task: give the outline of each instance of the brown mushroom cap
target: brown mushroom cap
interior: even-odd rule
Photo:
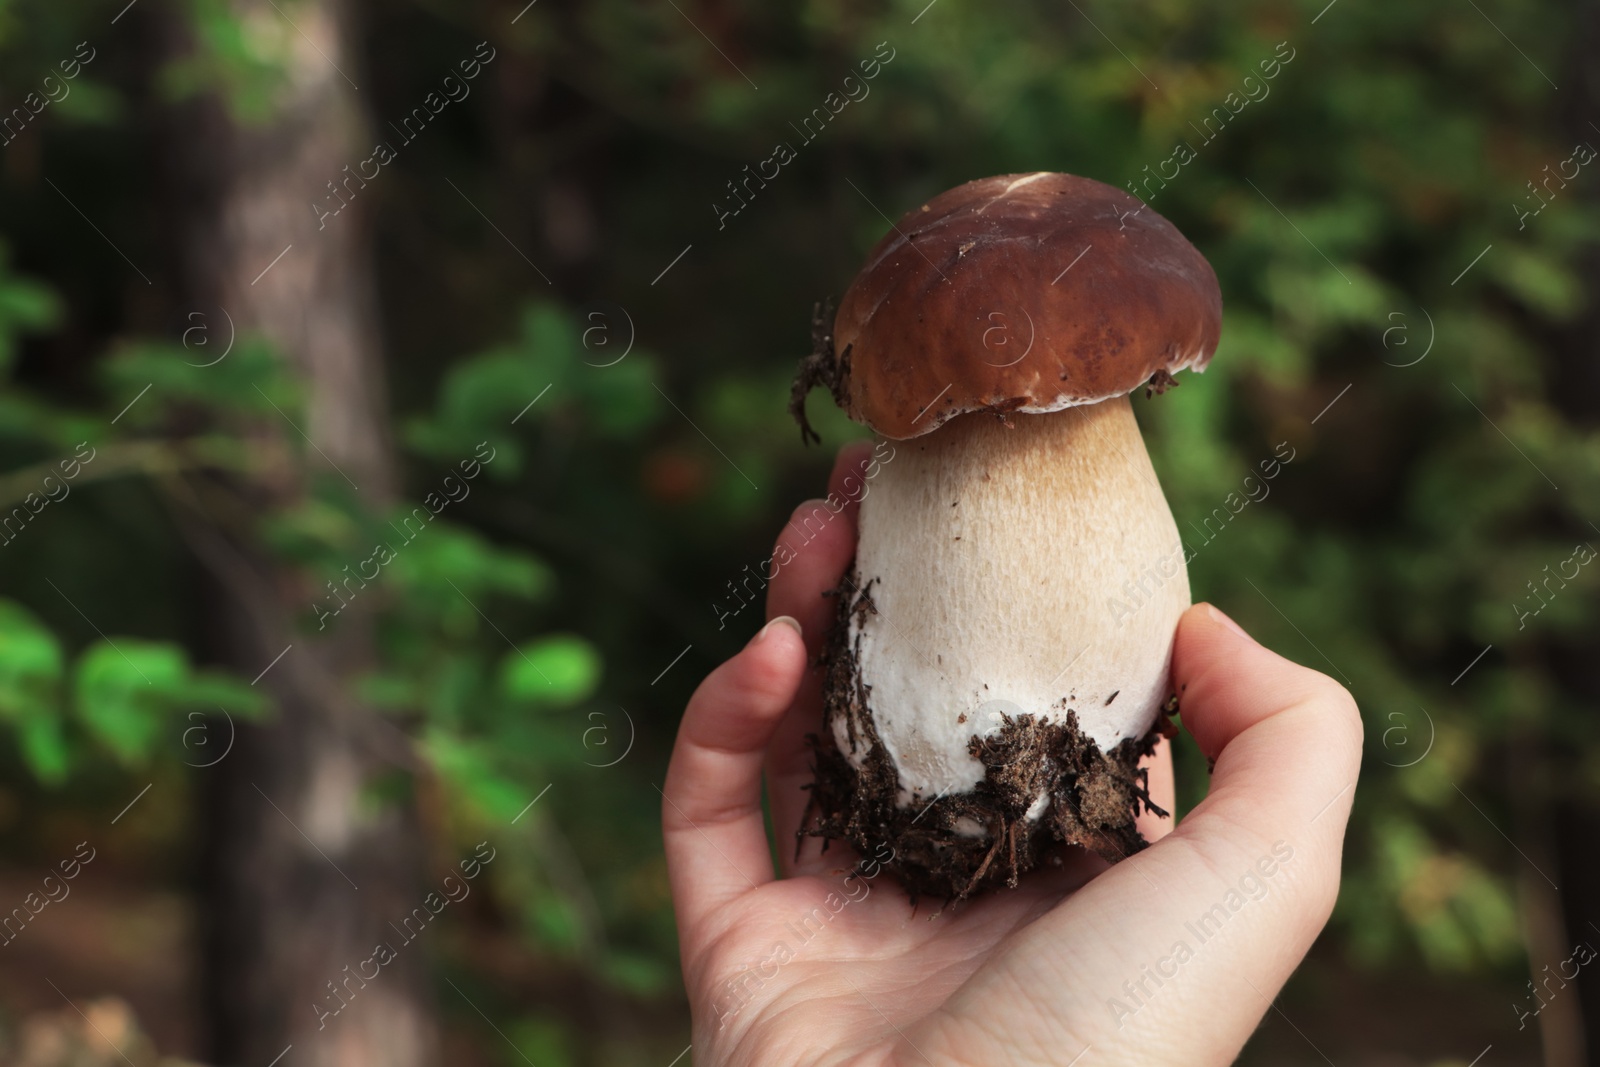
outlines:
[[[849,415],[889,438],[904,439],[927,433],[956,415],[976,411],[1040,413],[1106,400],[1147,384],[1163,388],[1177,369],[1203,370],[1219,342],[1221,294],[1213,268],[1173,225],[1128,193],[1083,177],[1043,172],[978,179],[948,191],[906,214],[878,244],[846,293],[834,321],[834,394]]]

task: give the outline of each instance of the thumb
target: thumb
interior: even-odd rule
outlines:
[[[1173,677],[1183,723],[1215,767],[1207,798],[1172,832],[1212,860],[1285,837],[1304,842],[1312,889],[1317,892],[1316,926],[1319,930],[1336,897],[1342,841],[1359,768],[1362,739],[1361,716],[1350,693],[1329,677],[1280,657],[1250,638],[1238,625],[1209,603],[1192,607],[1181,619],[1174,651]]]
[[[1342,841],[1361,753],[1361,720],[1345,688],[1264,648],[1209,604],[1191,607],[1179,622],[1172,673],[1184,724],[1215,765],[1207,797],[1168,836],[1104,872],[1034,923],[998,963],[975,976],[945,1010],[958,1018],[1015,999],[1019,983],[1043,1010],[1013,1026],[1013,1035],[1039,1049],[1095,1047],[1096,1063],[1230,1063],[1325,924],[1337,895]],[[1018,1063],[1059,1062],[1042,1056],[1013,1058]],[[1173,1034],[1183,1036],[1182,1053],[1172,1050]]]

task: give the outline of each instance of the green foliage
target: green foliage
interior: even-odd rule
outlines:
[[[60,316],[60,302],[47,287],[17,276],[10,268],[5,246],[0,243],[0,376],[8,376],[16,354],[18,340],[24,333],[43,330],[56,325]]]
[[[15,730],[22,756],[37,778],[54,786],[63,784],[77,757],[90,745],[101,747],[125,765],[147,765],[165,738],[169,743],[184,712],[223,710],[243,718],[262,715],[267,705],[258,691],[225,675],[193,669],[182,646],[169,642],[103,639],[83,650],[69,666],[58,638],[21,604],[0,599],[0,719]]]
[[[487,821],[509,823],[527,802],[519,784],[506,777],[499,767],[499,760],[492,746],[482,741],[468,741],[451,731],[440,729],[429,733],[422,738],[421,748],[436,771],[446,778],[465,800],[476,808]]]
[[[592,645],[576,637],[568,635],[548,638],[524,648],[516,649],[502,659],[499,675],[499,688],[510,700],[539,705],[572,705],[592,696],[602,674],[600,660]]]
[[[110,395],[131,397],[150,385],[149,403],[142,401],[123,416],[128,430],[156,428],[185,413],[206,412],[219,419],[229,416],[279,418],[286,414],[303,424],[302,400],[280,357],[261,339],[249,336],[235,338],[226,322],[210,323],[191,318],[178,345],[160,341],[141,341],[124,346],[102,364],[102,382]]]
[[[507,1050],[500,1062],[509,1067],[524,1061],[555,1067],[569,1067],[580,1062],[574,1051],[572,1034],[562,1018],[545,1015],[532,1015],[519,1018],[511,1024],[508,1037],[515,1050]]]
[[[1376,964],[1392,951],[1391,942],[1409,932],[1428,964],[1439,971],[1462,972],[1514,962],[1521,948],[1515,902],[1503,881],[1463,854],[1438,848],[1421,826],[1408,820],[1386,818],[1376,825],[1377,863],[1360,873],[1342,898],[1342,907],[1353,921],[1351,947],[1357,955]],[[1398,903],[1399,915],[1378,904],[1381,900]]]
[[[531,305],[522,315],[520,333],[514,342],[453,365],[441,386],[435,413],[410,422],[407,441],[425,455],[446,460],[470,454],[486,433],[498,456],[490,473],[504,481],[523,470],[527,454],[514,425],[525,418],[533,425],[557,420],[580,409],[599,433],[609,438],[632,439],[648,428],[660,414],[651,388],[652,359],[642,351],[630,352],[633,328],[614,312],[598,312],[599,318],[581,322],[556,306],[544,303]]]
[[[944,188],[988,173],[1061,168],[1128,188],[1186,141],[1197,155],[1176,177],[1141,190],[1215,265],[1228,306],[1221,347],[1208,373],[1135,407],[1194,562],[1191,584],[1284,654],[1346,680],[1363,708],[1369,737],[1332,937],[1361,967],[1430,969],[1520,987],[1519,857],[1490,824],[1512,808],[1504,753],[1539,737],[1532,760],[1547,803],[1600,804],[1600,751],[1590,727],[1591,692],[1574,672],[1600,622],[1600,570],[1587,565],[1526,619],[1530,585],[1600,535],[1600,444],[1595,405],[1562,376],[1587,357],[1564,332],[1594,305],[1590,250],[1600,235],[1592,166],[1520,229],[1528,182],[1573,150],[1547,81],[1575,30],[1575,12],[1544,0],[1482,14],[1458,3],[967,5],[908,0],[699,7],[598,0],[556,15],[539,4],[511,26],[496,4],[376,8],[361,95],[372,123],[415,103],[392,85],[465,40],[492,39],[519,78],[478,95],[373,187],[390,386],[408,466],[398,501],[375,507],[330,476],[258,523],[263,548],[304,577],[306,639],[322,633],[317,610],[385,544],[394,558],[351,589],[376,607],[379,661],[358,694],[406,730],[445,788],[452,832],[464,842],[518,823],[493,872],[495,897],[520,937],[543,957],[640,996],[670,987],[676,963],[654,811],[674,713],[700,674],[745,637],[710,607],[743,565],[761,560],[797,500],[821,493],[828,455],[803,451],[784,409],[795,358],[807,351],[812,300],[841,291],[890,218]],[[163,335],[152,303],[102,279],[97,247],[62,260],[29,215],[55,195],[30,183],[27,150],[46,151],[50,174],[93,155],[122,122],[80,138],[73,121],[103,121],[142,96],[107,60],[5,154],[7,240],[72,302],[0,265],[1,483],[26,492],[37,467],[88,440],[103,453],[86,475],[170,503],[175,477],[325,469],[297,435],[286,453],[252,446],[250,427],[305,419],[305,392],[279,355],[245,334],[223,360],[224,323],[183,319]],[[95,751],[131,767],[161,759],[163,733],[188,711],[238,704],[242,683],[192,669],[180,626],[108,627],[115,645],[82,636],[49,589],[0,603],[0,718],[33,774],[69,792]],[[192,50],[155,79],[164,100],[218,91],[236,116],[267,123],[291,100],[283,63],[302,9],[288,0],[241,18],[221,0],[190,0]],[[0,49],[12,92],[73,47],[89,17],[58,5],[0,3]],[[883,40],[896,55],[813,143],[793,130]],[[721,230],[709,204],[782,139],[798,156]],[[1214,540],[1196,530],[1283,442],[1296,456]],[[109,484],[48,515],[63,544],[102,543]],[[1196,130],[1282,42],[1296,55],[1213,139]],[[565,1020],[540,1019],[513,1037],[536,1062],[581,1062],[584,1044]],[[495,455],[461,500],[423,521],[414,510],[483,445]],[[79,206],[118,242],[137,209],[109,179]],[[819,390],[808,406],[829,450],[860,433]],[[537,109],[514,97],[524,77],[560,86],[561,106]],[[116,513],[118,536],[147,547],[173,532]],[[494,197],[456,204],[443,178],[469,173]],[[136,613],[110,588],[82,604],[88,617]],[[1185,752],[1188,800],[1204,790],[1205,761]],[[555,276],[547,290],[506,242]]]
[[[11,601],[0,601],[0,648],[4,649],[0,664],[0,715],[11,721],[54,711],[64,671],[64,657],[52,634],[23,606]]]
[[[436,525],[398,552],[393,567],[397,582],[406,587],[408,594],[422,605],[443,608],[465,621],[469,611],[476,615],[469,600],[481,595],[498,594],[536,601],[549,595],[555,579],[541,562],[523,551],[497,548],[476,532],[436,521]],[[402,525],[408,516],[398,517]]]
[[[267,707],[261,694],[248,685],[216,672],[194,671],[181,647],[168,643],[140,641],[126,638],[117,643],[108,639],[85,650],[74,665],[71,684],[74,712],[90,736],[107,746],[124,765],[148,763],[158,740],[178,715],[189,710],[221,710],[246,717],[260,715]]]
[[[65,667],[64,655],[53,635],[22,605],[0,599],[0,717],[17,731],[24,761],[40,780],[58,784],[65,776],[71,758],[61,725],[61,692]]]
[[[293,25],[293,15],[302,5],[288,0],[281,5],[290,12],[257,10],[245,21],[223,0],[189,0],[189,14],[195,40],[193,53],[183,59],[164,66],[158,84],[169,101],[184,101],[205,92],[215,92],[242,123],[262,123],[276,116],[291,88],[286,72],[288,50],[304,44]]]

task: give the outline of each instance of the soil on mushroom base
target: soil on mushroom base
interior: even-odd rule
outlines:
[[[796,849],[807,835],[845,841],[865,856],[888,842],[895,856],[887,865],[914,898],[925,895],[956,902],[986,888],[1018,885],[1019,877],[1069,846],[1083,846],[1114,863],[1147,846],[1134,823],[1140,808],[1166,816],[1150,799],[1147,773],[1138,766],[1170,724],[1164,717],[1145,738],[1124,740],[1107,754],[1082,732],[1071,709],[1060,723],[1029,716],[1007,717],[993,736],[972,738],[969,750],[985,767],[985,776],[974,791],[899,806],[900,778],[877,733],[870,710],[870,689],[859,676],[859,634],[854,648],[848,638],[851,614],[876,613],[869,591],[857,582],[853,565],[845,586],[833,592],[839,607],[824,650],[824,730],[812,736],[814,783]],[[836,746],[831,722],[842,714],[854,749],[867,753],[859,772]],[[1048,796],[1046,809],[1034,820],[1025,815],[1041,794]],[[960,824],[983,826],[984,835],[962,834]]]

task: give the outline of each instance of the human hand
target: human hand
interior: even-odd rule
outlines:
[[[1151,846],[1114,866],[1078,850],[1059,868],[1030,873],[1016,890],[995,890],[951,909],[926,900],[917,908],[880,865],[889,853],[860,858],[835,841],[824,854],[812,841],[793,859],[812,769],[804,735],[821,731],[820,673],[812,669],[834,607],[821,593],[836,586],[855,549],[854,505],[812,534],[799,526],[821,503],[803,504],[784,536],[796,556],[771,579],[767,626],[699,686],[684,715],[663,792],[664,837],[693,1019],[694,1063],[707,1065],[983,1065],[1226,1064],[1233,1060],[1323,926],[1337,896],[1342,842],[1360,760],[1362,720],[1350,695],[1338,683],[1267,651],[1209,604],[1194,605],[1180,620],[1172,666],[1184,726],[1215,765],[1207,797],[1177,825],[1146,813],[1138,825]],[[1165,741],[1147,762],[1152,798],[1173,810],[1172,758]],[[829,485],[841,500],[845,475],[863,470],[867,452],[858,445],[842,450]],[[764,772],[780,864],[775,872],[760,799]]]

